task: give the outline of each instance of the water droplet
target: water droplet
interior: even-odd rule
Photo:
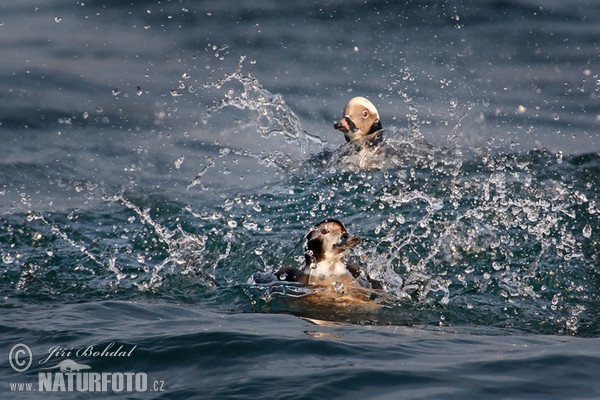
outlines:
[[[183,163],[185,159],[185,156],[183,156],[174,161],[174,165],[176,169],[180,169],[180,168]]]
[[[119,89],[117,88],[116,88],[112,90],[112,94],[113,96],[117,96],[121,93]]]
[[[228,220],[228,222],[227,223],[229,227],[233,228],[237,227],[238,224],[237,223],[235,220]]]
[[[136,94],[139,96],[141,96],[143,93],[142,88],[139,86],[137,86],[136,90]]]
[[[559,151],[556,155],[557,159],[557,163],[560,164],[563,162],[563,155],[562,151]]]
[[[62,18],[60,17],[55,17],[54,19],[56,23],[60,23],[62,20]]]
[[[334,281],[333,287],[334,291],[338,293],[343,293],[344,291],[344,286],[342,282],[338,281],[336,281],[335,283]]]
[[[590,225],[588,224],[584,227],[582,232],[584,237],[586,238],[590,238],[592,233],[592,229]]]
[[[8,253],[3,255],[2,260],[5,264],[10,264],[14,262],[15,258],[13,256]]]
[[[254,231],[258,230],[258,226],[256,223],[247,221],[244,221],[243,223],[243,227],[248,230]]]

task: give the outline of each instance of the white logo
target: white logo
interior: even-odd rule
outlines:
[[[53,367],[46,368],[42,368],[47,370],[50,369],[60,368],[61,373],[62,372],[78,372],[82,370],[90,369],[91,367],[87,365],[81,364],[79,364],[72,360],[68,359],[61,362],[57,365]]]
[[[20,373],[24,372],[28,370],[32,363],[33,357],[31,350],[27,345],[20,343],[13,346],[10,351],[8,356],[9,362],[13,370]]]
[[[123,345],[117,346],[113,341],[106,346],[98,348],[93,345],[76,349],[72,347],[55,346],[50,348],[47,356],[37,363],[42,365],[51,360],[58,358],[64,359],[54,366],[39,369],[55,371],[37,373],[38,382],[36,388],[33,382],[16,382],[10,383],[11,391],[42,392],[125,392],[163,392],[165,389],[163,380],[152,380],[149,385],[147,373],[141,372],[88,372],[92,367],[88,365],[79,363],[67,357],[131,357],[137,345],[127,348]],[[13,370],[20,373],[27,371],[32,366],[33,356],[31,349],[23,343],[19,343],[11,347],[8,355],[9,363]]]

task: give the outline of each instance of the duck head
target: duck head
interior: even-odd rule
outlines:
[[[334,219],[327,219],[313,226],[305,238],[304,249],[307,266],[318,264],[322,262],[339,262],[347,251],[361,243],[362,240],[357,236],[350,235],[342,222]]]
[[[382,127],[376,107],[367,99],[363,97],[353,97],[344,109],[344,117],[338,122],[334,124],[334,128],[343,132],[347,142],[351,142],[357,139],[368,139],[369,136],[381,130]]]

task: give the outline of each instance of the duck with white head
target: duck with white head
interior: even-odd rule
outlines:
[[[349,101],[344,110],[342,119],[334,124],[334,128],[343,132],[347,142],[352,142],[359,140],[368,144],[378,144],[382,139],[382,126],[378,111],[371,101],[364,97],[354,97]]]

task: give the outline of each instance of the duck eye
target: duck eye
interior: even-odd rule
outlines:
[[[363,110],[362,115],[363,118],[367,118],[369,116],[369,112],[367,110]]]
[[[327,228],[323,228],[321,231],[322,236],[323,235],[327,235],[330,231]]]

